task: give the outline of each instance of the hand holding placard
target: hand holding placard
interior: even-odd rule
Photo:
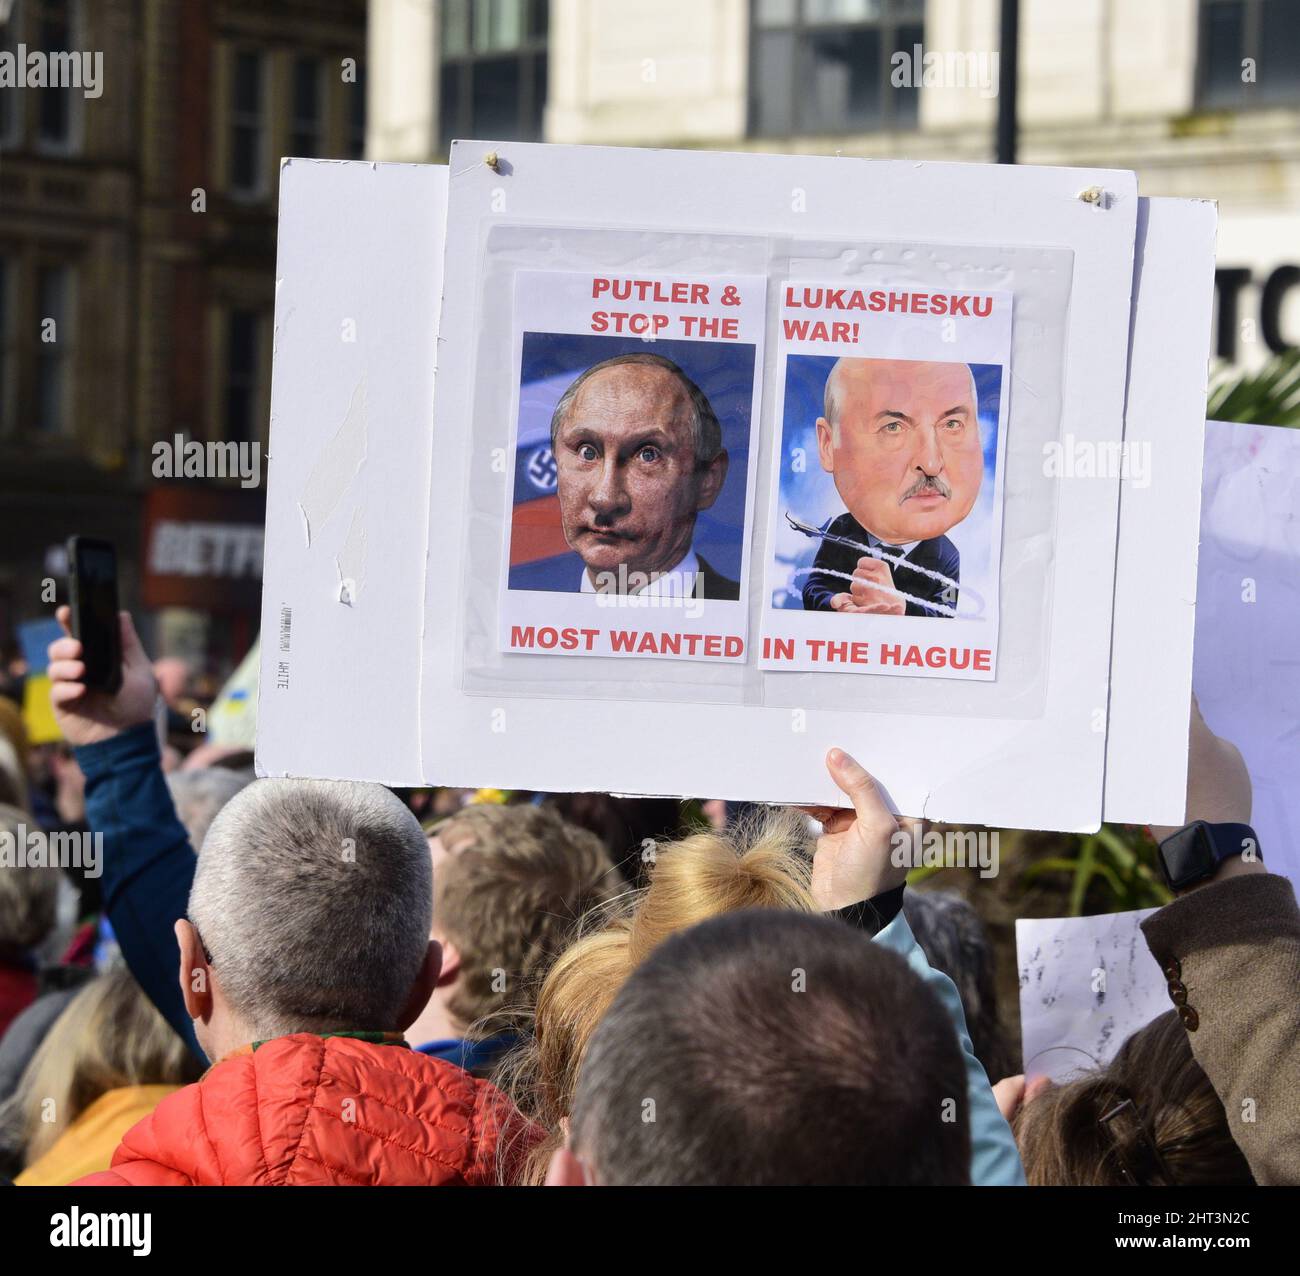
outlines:
[[[872,898],[905,883],[908,867],[894,865],[891,853],[900,830],[915,839],[921,822],[894,817],[881,795],[873,777],[853,757],[837,747],[827,754],[827,768],[835,784],[853,803],[853,810],[822,807],[803,808],[824,826],[817,844],[813,859],[812,892],[822,910],[832,911]]]

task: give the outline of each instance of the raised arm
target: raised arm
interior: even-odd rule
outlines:
[[[1268,871],[1253,845],[1221,862],[1211,877],[1191,884],[1142,924],[1144,936],[1168,983],[1171,1002],[1177,1008],[1195,1058],[1222,1101],[1230,1130],[1259,1184],[1300,1184],[1300,1122],[1295,1118],[1300,1075],[1300,914],[1291,882]],[[1193,703],[1189,757],[1187,820],[1219,825],[1247,825],[1251,815],[1251,782],[1236,747],[1212,734]],[[1161,842],[1178,830],[1152,829]]]
[[[172,925],[186,913],[195,857],[185,830],[179,821],[162,771],[160,750],[153,717],[157,691],[152,668],[127,613],[120,614],[123,661],[122,686],[113,696],[85,688],[81,643],[69,635],[54,642],[49,648],[51,699],[56,718],[86,777],[86,820],[91,831],[103,835],[103,894],[105,910],[129,969],[161,1013],[201,1060],[202,1056],[177,981],[178,956]],[[70,613],[61,607],[57,616],[67,631]]]
[[[902,857],[892,856],[897,833],[906,832],[910,838],[919,835],[919,821],[899,822],[886,805],[871,775],[849,755],[836,748],[826,758],[834,782],[853,804],[853,809],[815,808],[808,812],[824,826],[813,858],[812,891],[822,909],[874,930],[875,940],[899,954],[930,985],[950,1015],[965,1057],[972,1155],[971,1182],[975,1185],[1025,1185],[1024,1172],[1012,1131],[999,1109],[992,1088],[970,1040],[959,992],[949,977],[931,966],[909,928],[901,907],[908,868]]]

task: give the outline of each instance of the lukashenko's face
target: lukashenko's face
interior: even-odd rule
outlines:
[[[711,505],[721,484],[715,480],[718,462],[700,469],[696,462],[692,404],[680,380],[665,369],[651,365],[622,364],[598,372],[583,384],[555,438],[561,523],[567,544],[581,556],[598,588],[601,573],[644,573],[648,576],[674,568],[691,548],[697,512]],[[725,474],[725,453],[721,454],[721,473]]]
[[[818,421],[819,456],[824,469],[834,474],[835,485],[848,510],[865,529],[889,544],[902,544],[940,536],[968,516],[980,491],[984,465],[973,379],[967,364],[898,360],[845,359],[838,366],[838,422]]]

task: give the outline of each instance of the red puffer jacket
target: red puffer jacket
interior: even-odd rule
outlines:
[[[494,1087],[443,1061],[421,1055],[400,1044],[377,1043],[355,1038],[297,1034],[265,1043],[218,1062],[198,1082],[174,1093],[125,1134],[108,1170],[82,1179],[78,1185],[127,1186],[248,1185],[491,1185],[497,1182],[498,1158],[505,1157],[512,1170],[538,1135]]]

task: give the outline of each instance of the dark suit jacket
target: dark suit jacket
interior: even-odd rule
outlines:
[[[957,591],[930,577],[907,569],[909,563],[944,575],[955,581],[960,579],[960,555],[956,547],[945,535],[919,542],[905,559],[890,562],[895,588],[929,602],[951,608],[957,605]],[[865,551],[823,539],[802,592],[804,607],[809,610],[831,610],[831,599],[834,594],[849,592],[852,583],[839,576],[823,574],[828,571],[851,574]],[[830,535],[844,537],[864,545],[868,543],[868,534],[851,514],[846,513],[825,524],[822,529]],[[909,600],[905,615],[946,617],[945,613],[932,610]]]
[[[704,599],[729,600],[734,601],[739,599],[739,582],[726,577],[718,572],[697,552],[699,567],[695,584],[694,596]]]

